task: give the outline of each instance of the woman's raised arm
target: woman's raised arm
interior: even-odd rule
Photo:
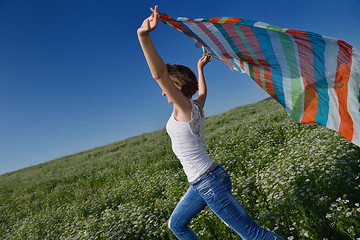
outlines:
[[[144,20],[141,26],[137,31],[139,41],[143,51],[146,59],[153,78],[156,80],[162,77],[166,74],[166,66],[162,59],[156,50],[149,33],[156,29],[157,25],[158,25],[160,16],[158,12],[158,6],[155,6],[155,9],[150,8],[153,14]]]
[[[204,107],[207,95],[207,88],[204,75],[204,71],[203,70],[206,64],[210,62],[212,58],[211,56],[204,55],[199,59],[198,64],[198,89],[198,95],[195,99],[195,100],[202,108]]]
[[[153,78],[157,81],[159,85],[168,98],[169,98],[175,103],[176,113],[186,117],[179,117],[182,119],[186,119],[190,118],[191,114],[191,105],[189,101],[182,93],[180,89],[176,87],[174,83],[170,78],[167,69],[166,65],[156,50],[149,33],[156,29],[160,18],[160,14],[158,12],[158,6],[155,6],[155,9],[150,8],[153,13],[152,15],[144,20],[141,26],[137,31],[139,41],[143,51],[150,70]]]

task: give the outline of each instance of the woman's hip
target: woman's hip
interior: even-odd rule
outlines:
[[[224,192],[230,192],[232,188],[232,186],[231,181],[229,176],[226,172],[220,165],[216,164],[215,166],[198,179],[192,183],[193,188],[200,194],[200,196],[204,198],[204,200],[208,199],[212,197],[216,194],[220,194]]]

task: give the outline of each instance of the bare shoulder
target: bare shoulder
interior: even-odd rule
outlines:
[[[205,103],[196,99],[193,101],[197,106],[198,106],[202,117],[204,116],[204,112],[203,109],[204,105],[202,104]]]
[[[196,99],[192,101],[194,102],[194,103],[199,106],[202,111],[204,107],[204,102],[198,99]]]
[[[206,95],[200,95],[196,97],[194,101],[194,102],[198,104],[201,108],[202,109],[204,108],[206,99]]]

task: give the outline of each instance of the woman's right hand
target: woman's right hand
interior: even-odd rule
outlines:
[[[158,12],[158,7],[156,4],[155,9],[151,8],[150,9],[153,13],[150,17],[146,18],[143,22],[141,26],[137,31],[137,32],[139,36],[143,36],[150,33],[152,31],[157,27],[160,18],[160,14]]]

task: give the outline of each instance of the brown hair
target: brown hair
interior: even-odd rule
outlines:
[[[176,84],[181,87],[182,92],[186,97],[190,98],[197,92],[198,88],[198,84],[197,79],[195,75],[191,70],[191,69],[185,66],[177,64],[166,64],[169,75],[171,80]]]

